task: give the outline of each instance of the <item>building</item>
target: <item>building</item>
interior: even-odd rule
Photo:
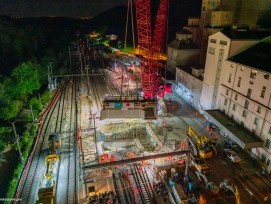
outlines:
[[[206,59],[204,77],[202,92],[200,101],[201,105],[204,110],[213,109],[217,109],[219,101],[219,97],[218,93],[221,81],[225,75],[226,70],[227,69],[223,68],[224,63],[228,58],[249,47],[256,44],[260,40],[270,35],[270,32],[260,31],[252,31],[241,28],[242,29],[225,29],[218,32],[214,34],[209,37],[208,45],[208,49]]]
[[[270,164],[271,158],[271,147],[270,143],[271,139],[271,69],[271,37],[268,37],[255,45],[238,54],[231,57],[224,64],[225,73],[220,85],[219,94],[219,99],[218,108],[233,119],[260,138],[264,142],[264,146],[259,148],[252,148],[252,152],[264,162],[265,162],[269,172],[271,168]]]
[[[185,67],[176,67],[176,84],[175,88],[176,92],[184,97],[195,109],[199,110],[200,99],[203,81],[203,79],[204,69],[200,67],[194,67],[189,66]]]
[[[178,66],[197,65],[199,56],[199,48],[197,44],[193,42],[192,35],[194,34],[184,29],[177,33],[176,32],[176,37],[173,41],[168,44],[168,55],[167,66],[168,70],[175,74],[176,71],[176,66]]]

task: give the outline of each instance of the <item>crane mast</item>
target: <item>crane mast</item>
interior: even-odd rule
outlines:
[[[164,95],[159,93],[159,81],[157,76],[158,72],[158,62],[164,40],[166,27],[167,23],[168,10],[168,6],[169,0],[160,0],[160,3],[157,14],[154,29],[154,35],[152,35],[151,18],[150,11],[151,7],[150,2],[152,0],[135,0],[136,14],[138,41],[139,54],[141,55],[141,72],[142,88],[145,99],[154,99],[157,95],[162,96]]]

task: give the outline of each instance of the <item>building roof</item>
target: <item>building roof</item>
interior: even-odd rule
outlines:
[[[175,33],[180,34],[189,34],[191,35],[194,34],[186,29],[182,29],[182,30]]]
[[[255,68],[256,69],[262,70],[266,72],[271,72],[271,36],[269,37],[264,39],[255,45],[236,55],[229,58],[228,60],[236,63]]]
[[[222,33],[225,35],[229,38],[233,40],[237,39],[242,40],[247,40],[249,39],[254,40],[258,40],[262,39],[271,35],[271,31],[263,30],[247,30],[247,28],[234,29],[227,27],[220,31]]]
[[[176,39],[174,40],[167,45],[170,47],[176,49],[199,49],[199,46],[195,43],[191,41],[193,40],[178,40]]]
[[[199,69],[205,69],[203,68],[199,66],[200,67],[190,66],[177,66],[177,69],[180,69],[194,77],[202,81],[203,81],[203,76],[202,75],[198,76],[193,75],[192,72],[192,68]]]

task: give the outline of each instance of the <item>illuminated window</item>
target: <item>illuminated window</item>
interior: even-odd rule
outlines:
[[[266,88],[267,87],[263,86],[261,94],[261,97],[264,98],[266,90]]]
[[[255,79],[256,77],[257,71],[255,70],[251,70],[250,77]]]
[[[269,148],[270,146],[270,141],[271,140],[267,139],[265,145],[265,147]]]
[[[241,83],[241,77],[238,78],[238,82],[237,86],[240,87]]]
[[[236,109],[236,104],[233,104],[232,110],[235,111]]]

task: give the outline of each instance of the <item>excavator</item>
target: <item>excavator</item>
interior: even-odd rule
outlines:
[[[201,178],[203,179],[206,185],[206,187],[205,187],[211,198],[219,197],[219,187],[212,182],[208,182],[208,180],[204,174],[200,172],[196,171],[196,176],[197,174],[198,180],[201,182],[202,181]]]
[[[188,134],[189,138],[193,138],[193,139],[196,143],[200,157],[204,158],[210,158],[217,155],[217,151],[215,147],[213,142],[209,140],[206,136],[199,136],[197,132],[190,126],[188,127],[187,136]]]
[[[220,188],[226,191],[229,190],[235,195],[236,200],[236,204],[241,204],[240,200],[240,196],[239,191],[237,186],[233,186],[229,184],[229,180],[226,179],[220,183]]]

